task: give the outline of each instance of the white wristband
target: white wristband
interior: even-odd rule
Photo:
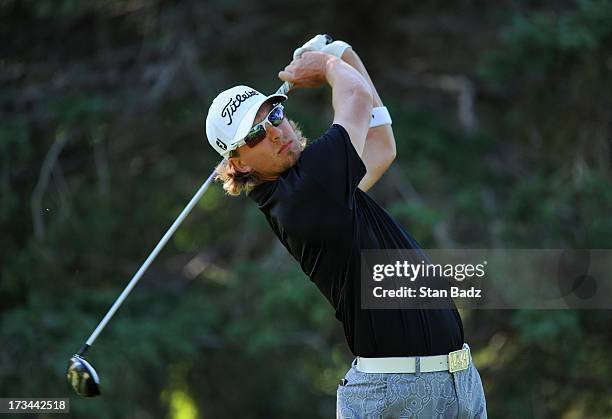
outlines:
[[[321,49],[322,52],[325,52],[335,56],[341,59],[343,54],[346,49],[351,47],[351,45],[343,41],[337,40],[338,41],[334,41],[331,43],[326,45],[322,48]]]
[[[370,123],[370,128],[377,127],[383,125],[391,125],[392,121],[389,113],[386,107],[382,106],[383,107],[378,107],[372,108],[372,114],[371,112],[372,117]]]

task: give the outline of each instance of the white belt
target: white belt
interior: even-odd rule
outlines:
[[[358,371],[368,373],[416,373],[416,359],[419,358],[420,362],[420,372],[429,372],[444,371],[455,372],[467,369],[471,361],[471,356],[469,346],[465,343],[463,348],[445,355],[414,357],[396,357],[374,358],[357,357],[356,365],[355,366]]]

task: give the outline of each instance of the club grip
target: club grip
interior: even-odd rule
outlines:
[[[287,81],[285,81],[279,88],[276,92],[276,94],[280,94],[287,95],[289,91],[293,88],[293,84]]]

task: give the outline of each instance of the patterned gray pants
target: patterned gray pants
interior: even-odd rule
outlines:
[[[462,419],[487,418],[485,397],[479,373],[471,361],[468,369],[453,373],[446,371],[410,374],[404,373],[365,373],[357,370],[354,363],[337,389],[337,419],[386,418],[420,418],[425,419],[436,418],[458,418]]]

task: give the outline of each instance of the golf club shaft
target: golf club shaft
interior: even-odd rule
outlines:
[[[135,286],[153,261],[169,240],[209,187],[215,176],[214,169],[207,179],[164,235],[162,238],[133,277],[99,324],[87,340],[84,346],[79,350],[78,354],[82,356],[93,343]],[[293,86],[290,82],[284,82],[276,93],[279,94],[287,94]]]
[[[86,346],[91,346],[99,334],[110,320],[117,310],[148,268],[153,261],[169,240],[206,191],[215,176],[215,171],[213,171],[170,227],[139,269],[132,278],[126,287],[86,342]]]

